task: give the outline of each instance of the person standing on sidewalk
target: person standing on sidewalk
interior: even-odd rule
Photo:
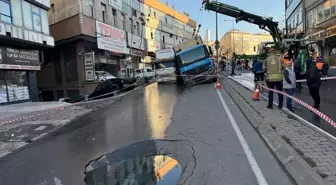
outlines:
[[[231,74],[229,75],[235,75],[234,71],[235,72],[236,65],[237,63],[236,62],[236,57],[234,52],[233,55],[231,62]]]
[[[259,82],[260,83],[262,81],[264,81],[264,75],[263,66],[263,62],[259,61],[261,60],[256,60],[254,63],[252,68],[253,68],[254,75],[255,75],[254,79],[255,85],[255,90],[257,87]]]
[[[283,62],[281,58],[281,57],[276,54],[276,50],[274,48],[270,48],[269,50],[270,54],[269,55],[266,59],[263,66],[264,71],[266,74],[266,82],[269,89],[273,89],[275,88],[279,91],[283,91],[283,82],[282,84],[283,76],[282,72],[283,70]],[[273,107],[273,91],[269,90],[268,93],[268,104],[267,108],[272,109]],[[278,97],[279,103],[277,108],[282,109],[283,105],[283,95],[279,93],[278,92]]]
[[[300,80],[301,78],[301,64],[299,59],[297,59],[299,58],[295,59],[294,64],[294,71],[296,78],[296,79]],[[302,82],[297,82],[298,91],[301,92],[302,88],[303,88],[302,86]]]
[[[319,90],[321,83],[321,75],[320,71],[316,66],[315,62],[310,58],[306,60],[307,67],[306,74],[307,85],[308,85],[310,95],[311,95],[314,101],[314,103],[313,107],[317,109],[321,108],[320,107],[320,99]]]
[[[286,63],[286,67],[284,71],[283,72],[283,88],[288,95],[293,96],[294,90],[296,86],[296,76],[293,70],[292,69],[292,63],[293,62],[289,61]],[[286,103],[287,109],[293,112],[292,99],[288,97],[286,99]]]

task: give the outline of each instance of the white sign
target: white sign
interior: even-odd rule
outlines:
[[[140,37],[135,35],[128,32],[127,35],[128,33],[128,43],[129,47],[136,48],[136,49],[145,50],[145,41],[144,39]]]
[[[96,25],[97,39],[98,48],[101,49],[113,52],[122,53],[127,53],[126,33],[122,30],[103,23],[98,21],[96,21]]]
[[[109,0],[109,5],[119,10],[120,11],[122,11],[122,0]]]
[[[161,46],[160,48],[160,43],[153,40],[147,40],[147,46],[148,46],[147,50],[150,52],[155,52],[156,50],[160,50]]]
[[[161,60],[167,59],[171,59],[174,58],[175,54],[174,50],[172,49],[164,49],[162,50],[157,50],[155,53],[155,58]]]
[[[85,53],[84,56],[85,72],[85,80],[88,81],[95,81],[95,65],[94,52],[88,52],[90,53]]]

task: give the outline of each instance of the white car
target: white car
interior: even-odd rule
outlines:
[[[153,68],[147,67],[143,68],[145,69],[139,69],[135,70],[135,77],[138,78],[143,77],[154,78],[155,74],[154,70],[151,69]]]
[[[98,81],[104,81],[110,79],[115,79],[116,77],[105,71],[95,71],[96,79]]]
[[[169,82],[176,82],[176,77],[174,64],[174,60],[167,60],[165,61],[161,61],[156,63],[155,68],[155,78],[158,83]]]

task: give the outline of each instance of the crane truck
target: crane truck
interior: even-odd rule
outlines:
[[[266,17],[250,13],[240,9],[237,7],[215,1],[203,0],[202,4],[206,10],[212,11],[232,17],[236,19],[236,24],[240,21],[244,21],[259,26],[259,28],[265,30],[270,33],[273,39],[274,46],[278,51],[281,50],[289,49],[290,57],[299,56],[298,58],[301,64],[301,74],[305,73],[305,59],[308,58],[308,54],[307,49],[299,44],[302,42],[299,40],[293,41],[293,39],[290,39],[290,42],[287,42],[282,32],[278,27],[278,22],[274,21],[272,17]],[[259,58],[264,59],[267,57],[267,47],[262,51],[264,52],[259,53]],[[294,55],[293,53],[294,50]]]

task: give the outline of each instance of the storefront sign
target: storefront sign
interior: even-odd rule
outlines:
[[[144,56],[145,52],[144,54],[144,51],[132,48],[130,50],[132,55],[139,56]]]
[[[122,0],[109,0],[109,5],[119,10],[120,11],[122,11]]]
[[[103,23],[98,21],[96,21],[97,39],[98,48],[101,49],[113,52],[123,53],[127,54],[127,50],[126,35],[125,31],[119,29]]]
[[[128,39],[128,46],[134,48],[142,50],[145,50],[145,39],[142,38],[133,34],[129,33],[127,33]]]
[[[336,24],[335,26],[329,27],[327,30],[327,37],[331,37],[336,35]]]
[[[26,50],[10,48],[0,47],[0,68],[5,69],[13,69],[34,70],[40,70],[39,50]]]
[[[85,53],[84,56],[85,72],[85,80],[88,81],[95,81],[95,63],[94,52],[88,52],[90,53]]]
[[[150,52],[155,52],[156,50],[160,50],[161,49],[160,44],[160,43],[153,40],[147,40],[147,50]]]

